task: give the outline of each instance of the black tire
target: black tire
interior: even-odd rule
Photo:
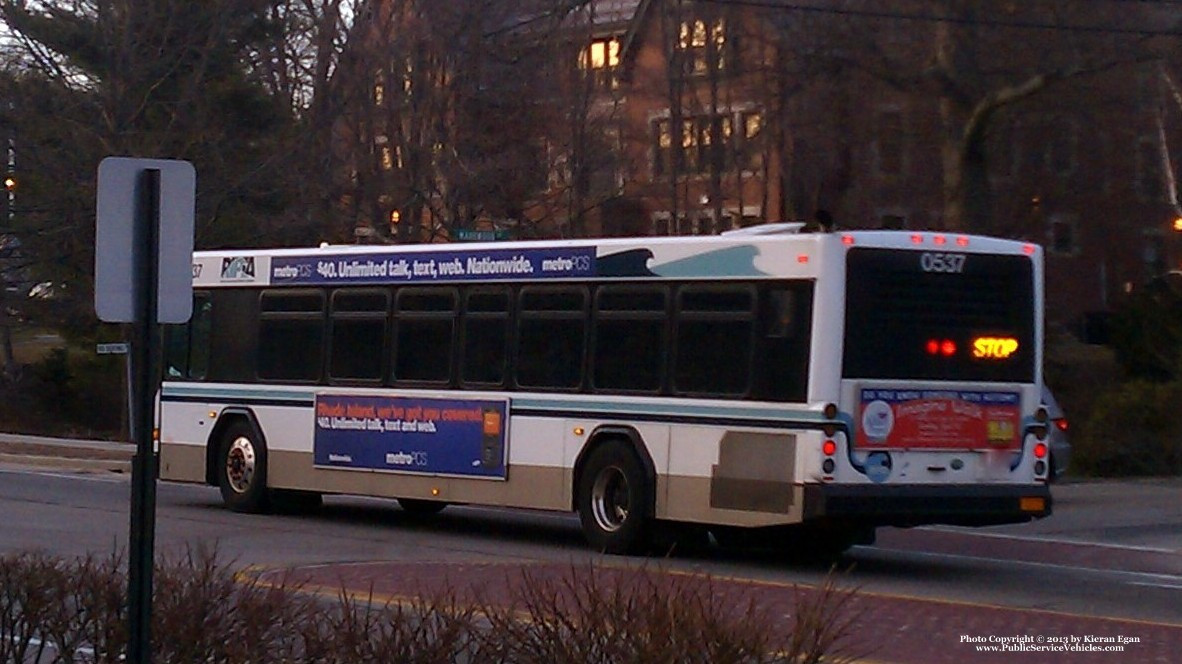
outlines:
[[[447,505],[447,503],[438,501],[420,499],[398,498],[398,503],[402,510],[414,516],[430,516],[440,513]]]
[[[576,505],[586,539],[592,547],[601,552],[619,555],[641,553],[647,547],[651,528],[652,503],[652,491],[640,462],[631,446],[624,442],[616,440],[606,443],[592,451],[579,476],[576,492]]]
[[[244,420],[239,420],[229,425],[221,437],[215,472],[224,503],[231,509],[238,512],[257,513],[266,511],[269,507],[269,497],[266,485],[267,455],[265,443],[252,426]]]

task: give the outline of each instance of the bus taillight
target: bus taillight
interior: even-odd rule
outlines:
[[[833,457],[837,451],[837,443],[831,439],[827,439],[823,442],[822,451],[825,457],[822,463],[822,470],[826,475],[825,479],[830,480],[835,469],[836,463]]]
[[[957,348],[955,341],[948,339],[929,339],[925,345],[925,351],[931,356],[942,355],[946,357],[951,357],[956,354]]]
[[[1048,448],[1046,444],[1042,442],[1038,442],[1034,447],[1034,454],[1035,458],[1040,459],[1045,459],[1048,452]]]

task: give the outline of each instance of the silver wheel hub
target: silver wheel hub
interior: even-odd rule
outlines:
[[[630,487],[627,478],[621,469],[615,465],[602,470],[596,478],[591,491],[591,507],[597,525],[606,532],[617,532],[627,521],[629,513]]]
[[[256,452],[251,439],[244,437],[238,437],[231,442],[227,453],[225,470],[229,487],[236,493],[246,493],[252,487],[256,469]]]

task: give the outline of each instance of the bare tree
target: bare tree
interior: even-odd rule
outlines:
[[[999,117],[1016,105],[1049,98],[1053,92],[1082,79],[1156,57],[1142,28],[1153,25],[1151,8],[1130,5],[1108,6],[1075,0],[1047,0],[1001,5],[983,0],[954,0],[946,3],[927,0],[899,0],[886,6],[861,0],[846,0],[836,3],[799,3],[777,23],[795,57],[826,61],[838,79],[851,82],[874,81],[912,99],[934,103],[939,124],[943,218],[945,227],[986,232],[1001,230],[994,219],[989,170],[988,138]]]

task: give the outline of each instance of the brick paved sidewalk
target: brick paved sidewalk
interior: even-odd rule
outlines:
[[[845,645],[851,653],[866,654],[862,661],[884,663],[962,664],[976,662],[1020,662],[1032,664],[1062,662],[1177,662],[1182,648],[1182,625],[1100,618],[1034,609],[1024,609],[856,591],[843,612],[852,620],[852,633]],[[342,590],[380,603],[405,601],[415,597],[434,597],[450,591],[463,601],[511,606],[526,573],[536,582],[561,583],[581,575],[596,573],[597,583],[636,583],[644,574],[706,586],[722,605],[738,611],[751,600],[772,619],[775,629],[789,630],[798,602],[816,601],[821,590],[815,587],[691,575],[653,567],[637,568],[609,561],[595,569],[550,563],[404,563],[382,562],[327,565],[260,572],[265,583],[297,585],[306,590],[336,597]],[[1054,637],[1077,637],[1076,647],[1108,647],[1109,643],[1083,644],[1085,637],[1132,637],[1139,641],[1123,644],[1123,652],[978,652],[978,646],[998,646],[990,637],[1028,637],[1028,647],[1049,648]],[[965,638],[982,638],[984,643],[968,642]]]

